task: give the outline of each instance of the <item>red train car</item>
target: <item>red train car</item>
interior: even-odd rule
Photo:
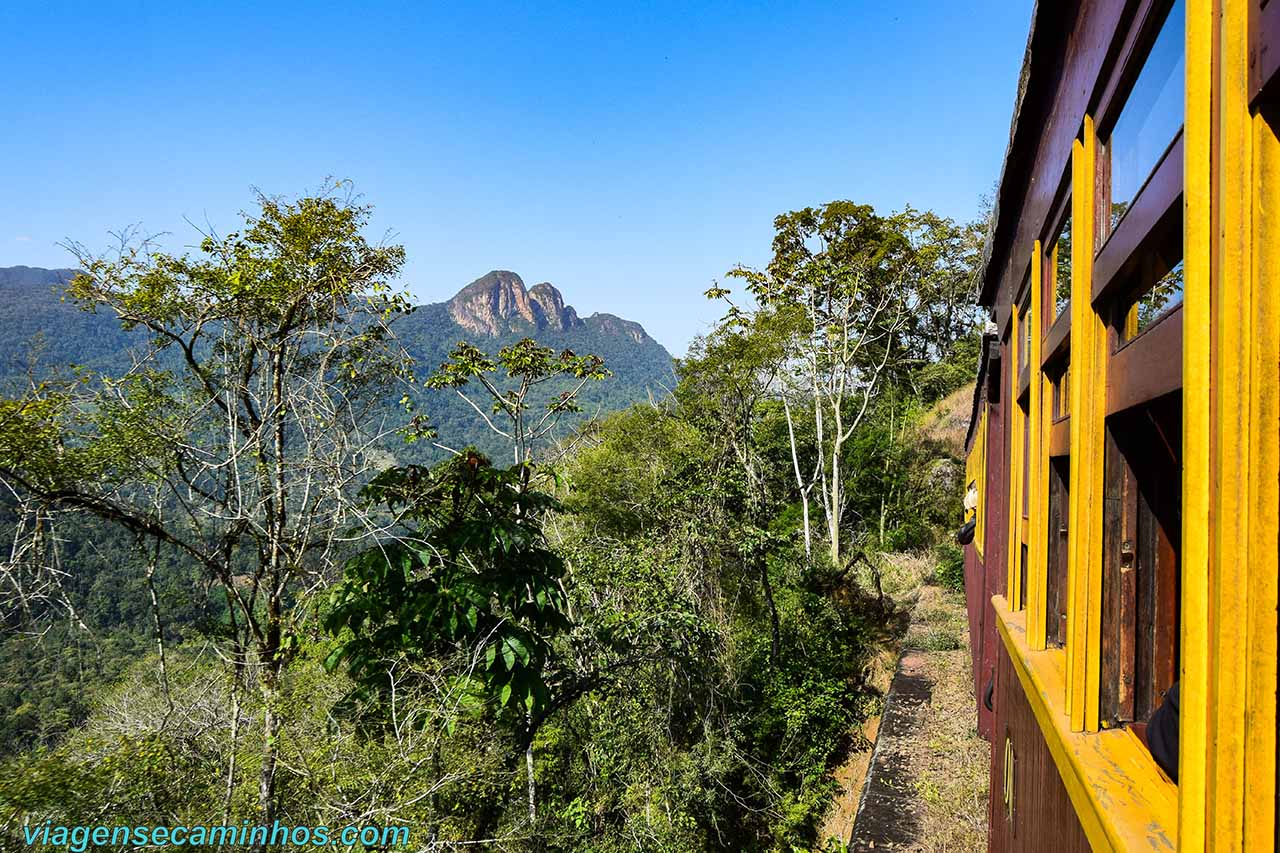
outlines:
[[[968,478],[976,535],[966,554],[966,581],[980,731],[991,740],[990,850],[1277,850],[1277,582],[1280,577],[1280,87],[1280,0],[1085,0],[1036,6],[980,282],[980,303],[991,312],[968,438]]]

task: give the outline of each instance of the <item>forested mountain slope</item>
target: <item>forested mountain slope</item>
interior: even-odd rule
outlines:
[[[666,396],[674,385],[673,359],[663,346],[651,338],[640,324],[601,312],[581,319],[552,284],[544,282],[527,289],[519,274],[495,270],[465,286],[447,302],[422,305],[392,324],[423,376],[438,367],[458,341],[468,341],[491,354],[528,336],[558,352],[566,349],[600,355],[613,375],[608,381],[588,385],[581,394],[581,413],[564,418],[564,433],[585,419]],[[0,386],[24,383],[34,363],[38,372],[75,365],[106,373],[123,370],[129,365],[128,349],[145,347],[148,337],[141,331],[125,332],[111,311],[86,312],[61,293],[76,271],[19,266],[0,268]],[[471,444],[492,455],[506,448],[488,429],[478,414],[454,393],[420,389],[417,410],[426,413],[439,432],[440,443],[457,449]],[[440,459],[444,452],[425,444],[409,450],[397,444],[390,448],[397,458]],[[388,417],[400,417],[394,407],[388,406]],[[554,384],[544,397],[562,390]]]
[[[438,367],[459,340],[467,340],[491,354],[528,336],[558,352],[565,350],[599,355],[613,375],[606,381],[586,385],[580,395],[581,414],[565,418],[568,428],[586,419],[621,409],[634,403],[662,399],[675,385],[672,356],[638,324],[601,312],[581,319],[552,284],[544,282],[527,289],[519,275],[506,271],[493,271],[467,285],[449,301],[421,306],[392,326],[424,372]],[[429,394],[421,406],[438,428],[441,443],[457,448],[471,443],[493,456],[508,446],[491,435],[476,412],[453,393]],[[563,384],[552,384],[541,401],[563,390]]]
[[[75,269],[50,269],[22,266],[0,267],[0,378],[7,379],[24,376],[34,359],[44,366],[78,364],[106,369],[116,366],[131,341],[141,342],[141,336],[125,332],[115,317],[81,310],[73,301],[63,299],[63,289],[76,273]]]

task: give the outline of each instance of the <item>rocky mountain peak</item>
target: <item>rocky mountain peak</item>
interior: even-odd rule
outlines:
[[[529,297],[531,301],[542,314],[543,325],[562,331],[582,324],[574,308],[566,305],[560,292],[548,282],[541,282],[529,290]]]
[[[585,322],[587,326],[607,335],[624,336],[639,344],[651,340],[641,324],[623,319],[611,314],[598,312],[587,318]]]
[[[534,310],[524,283],[518,274],[509,271],[495,270],[470,283],[455,295],[448,303],[450,315],[462,327],[472,333],[495,337],[513,330],[522,324],[537,325]]]
[[[471,333],[493,337],[512,332],[535,332],[548,328],[563,331],[583,325],[575,310],[565,304],[562,294],[550,283],[542,282],[527,290],[519,274],[496,269],[467,285],[448,302],[449,312],[454,321]]]

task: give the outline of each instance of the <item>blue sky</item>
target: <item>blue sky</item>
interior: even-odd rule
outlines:
[[[374,233],[390,231],[409,253],[403,282],[421,301],[439,301],[492,268],[516,270],[529,284],[550,279],[583,315],[603,310],[639,321],[677,356],[719,313],[700,294],[734,264],[766,262],[774,214],[843,197],[888,210],[911,205],[967,220],[999,175],[1032,0],[933,1],[837,3],[458,4],[8,3],[0,5],[0,64],[4,67],[6,127],[0,138],[4,202],[0,207],[0,265],[67,266],[71,259],[56,243],[69,239],[105,249],[108,231],[137,222],[178,249],[198,239],[186,219],[232,231],[255,186],[271,193],[300,194],[332,175],[351,179],[375,208]]]

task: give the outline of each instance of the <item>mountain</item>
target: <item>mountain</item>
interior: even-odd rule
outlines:
[[[29,365],[36,358],[42,366],[80,364],[100,369],[109,369],[118,361],[123,364],[122,356],[132,341],[145,342],[143,335],[126,333],[112,315],[87,312],[74,303],[61,299],[65,286],[78,271],[71,269],[50,269],[22,266],[0,267],[0,377],[25,376]]]
[[[534,336],[585,329],[602,336],[623,336],[640,345],[655,344],[640,324],[621,319],[612,314],[596,313],[582,320],[574,308],[566,305],[561,293],[549,282],[542,282],[526,290],[520,275],[509,271],[492,271],[468,285],[446,303],[450,318],[468,334],[486,337],[500,337],[512,334]]]
[[[465,339],[491,354],[527,336],[552,349],[600,354],[614,375],[603,382],[589,384],[581,394],[583,417],[608,412],[665,395],[673,384],[673,357],[637,323],[600,312],[582,319],[554,285],[546,281],[527,288],[518,273],[494,270],[468,284],[446,302],[423,305],[395,322],[396,332],[420,366],[420,375],[441,364],[455,344]],[[19,266],[0,269],[0,388],[22,383],[35,359],[43,370],[62,365],[81,365],[105,373],[127,367],[129,347],[146,345],[147,337],[142,331],[125,332],[111,314],[86,312],[62,297],[62,290],[76,271]],[[439,429],[441,442],[457,448],[471,443],[492,454],[499,454],[506,445],[488,432],[479,416],[453,392],[429,393],[420,405]]]
[[[566,306],[560,292],[548,282],[539,283],[527,291],[520,276],[510,271],[492,271],[466,286],[447,302],[450,318],[468,333],[487,337],[499,337],[505,334],[539,333],[549,329],[562,332],[585,325],[573,308]]]
[[[552,284],[545,281],[527,289],[519,274],[495,269],[465,286],[447,302],[426,305],[397,321],[397,333],[421,366],[433,368],[444,361],[457,341],[465,339],[490,353],[528,336],[557,351],[568,349],[580,354],[593,353],[602,357],[614,375],[607,380],[587,385],[581,393],[582,415],[574,420],[618,410],[631,404],[664,397],[674,384],[672,356],[637,323],[599,312],[583,319]],[[456,447],[469,442],[494,455],[506,445],[486,432],[483,422],[466,403],[451,392],[429,399],[425,408],[440,431],[440,442]],[[547,389],[547,399],[562,388],[553,385]]]

